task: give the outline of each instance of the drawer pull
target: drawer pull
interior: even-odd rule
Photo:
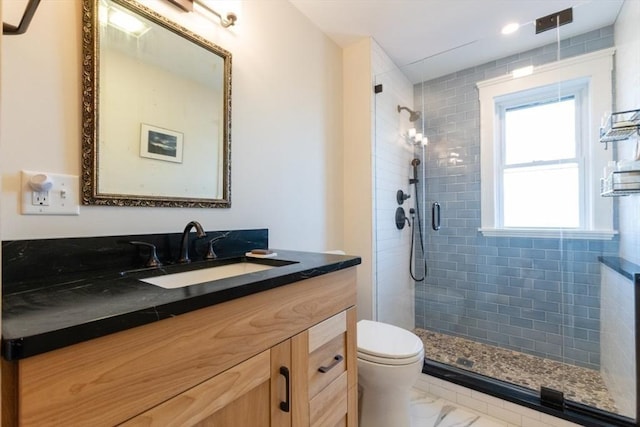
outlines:
[[[327,366],[322,366],[317,370],[322,373],[326,373],[330,370],[336,366],[344,359],[342,355],[337,355],[333,358],[333,362]]]
[[[286,398],[284,402],[280,402],[280,409],[285,412],[290,412],[290,375],[288,367],[281,366],[279,372],[285,379],[286,394]]]

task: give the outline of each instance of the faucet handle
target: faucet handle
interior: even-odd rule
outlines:
[[[159,267],[163,265],[158,258],[156,250],[156,246],[150,243],[145,242],[141,241],[128,241],[129,244],[140,247],[148,247],[150,251],[149,257],[145,263],[145,267]]]
[[[207,252],[204,257],[204,260],[210,260],[217,259],[217,256],[213,249],[214,243],[222,238],[222,236],[221,236],[210,239],[208,242],[208,248]]]

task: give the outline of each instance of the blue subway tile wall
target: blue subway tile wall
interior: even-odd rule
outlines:
[[[559,51],[552,45],[515,55],[415,85],[415,105],[424,105],[429,145],[422,163],[426,179],[424,204],[421,208],[429,223],[431,203],[438,201],[441,206],[442,228],[438,231],[426,230],[426,255],[428,270],[426,283],[417,283],[415,303],[416,326],[598,370],[600,359],[600,269],[597,257],[601,255],[618,255],[618,241],[556,239],[552,238],[484,237],[477,231],[480,226],[480,149],[479,106],[476,82],[498,76],[525,65],[538,65],[599,49],[613,47],[613,27],[606,27],[563,41]],[[422,253],[418,247],[416,266],[420,275]]]

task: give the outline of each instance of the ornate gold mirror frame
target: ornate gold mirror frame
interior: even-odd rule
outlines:
[[[229,208],[231,203],[231,54],[200,36],[132,0],[83,0],[83,50],[82,201],[86,205],[168,207]],[[110,27],[105,9],[116,9],[132,15],[149,27],[144,35],[131,35],[118,32]],[[118,61],[105,61],[106,48],[117,51]],[[102,34],[119,44],[114,48],[101,39]],[[133,45],[131,57],[120,45]],[[124,63],[125,67],[113,71],[111,63]],[[188,64],[181,60],[194,52]],[[164,49],[175,44],[177,48],[172,51]],[[121,93],[123,99],[111,104]],[[146,56],[156,55],[147,63]],[[131,102],[133,92],[137,98]]]

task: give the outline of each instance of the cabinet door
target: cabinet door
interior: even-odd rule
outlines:
[[[227,370],[205,382],[145,412],[122,424],[126,426],[191,426],[204,427],[245,426],[271,426],[271,420],[271,364],[271,351],[267,350]]]

